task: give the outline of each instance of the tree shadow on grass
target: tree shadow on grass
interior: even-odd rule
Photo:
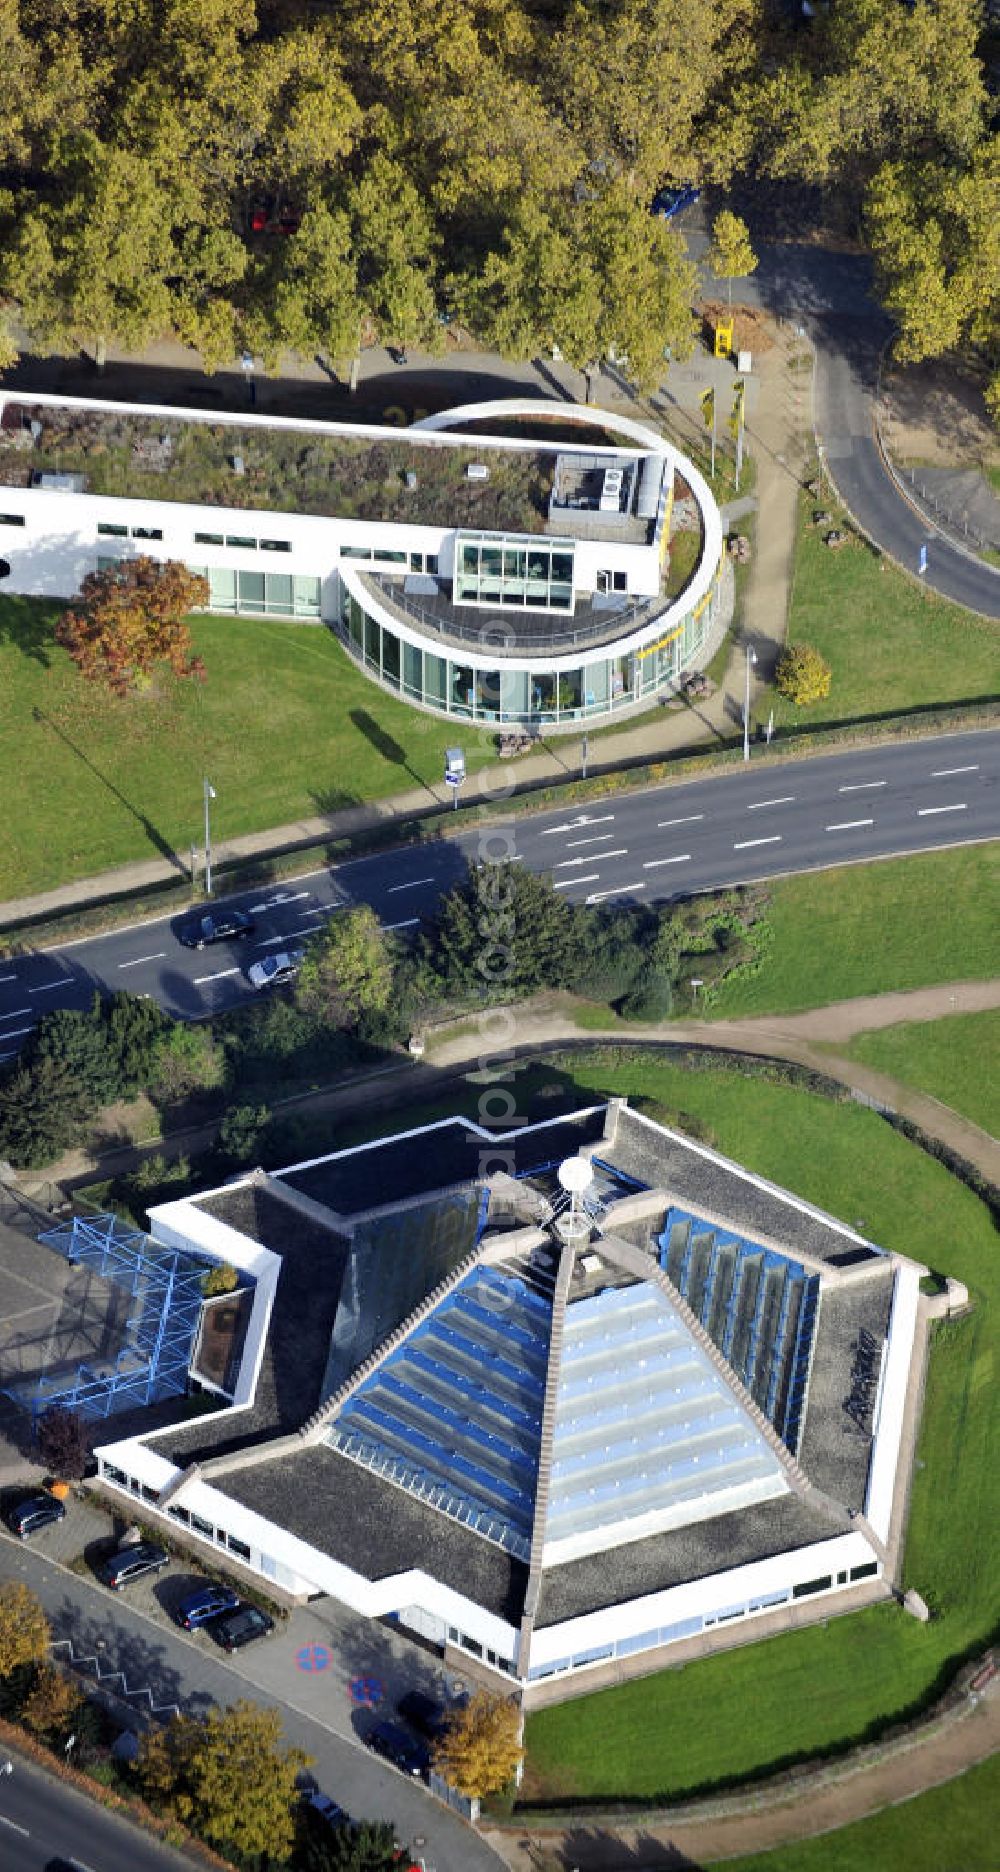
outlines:
[[[417,786],[426,787],[426,781],[409,765],[405,750],[365,709],[351,709],[349,718],[352,724],[365,738],[377,754],[388,763],[401,767],[410,777]]]
[[[150,843],[181,877],[188,878],[189,869],[164,836],[148,817],[131,802],[63,728],[36,706],[31,712],[36,723],[51,730],[101,784],[138,823]]]
[[[8,644],[19,651],[28,659],[47,669],[51,667],[55,625],[58,614],[57,607],[34,598],[5,594],[0,609],[0,644]]]
[[[669,1842],[647,1833],[637,1834],[634,1843],[629,1843],[615,1832],[594,1826],[582,1826],[569,1829],[554,1854],[554,1865],[579,1872],[596,1872],[597,1868],[612,1869],[616,1872],[698,1872],[697,1864]]]

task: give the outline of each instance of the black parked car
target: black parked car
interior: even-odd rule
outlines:
[[[432,1743],[438,1740],[448,1725],[448,1712],[442,1702],[428,1694],[416,1689],[405,1694],[397,1706],[398,1713],[416,1733]]]
[[[159,1572],[169,1564],[169,1555],[163,1548],[147,1542],[140,1542],[119,1549],[97,1566],[98,1577],[113,1590],[119,1591],[136,1579],[151,1573]]]
[[[23,1499],[5,1514],[6,1523],[10,1530],[24,1540],[45,1526],[61,1521],[65,1518],[65,1505],[49,1494],[41,1494]]]
[[[256,928],[255,920],[245,912],[238,910],[216,910],[211,913],[201,914],[182,924],[178,931],[179,940],[185,946],[197,949],[223,941],[243,940],[253,934]]]
[[[208,1621],[204,1628],[221,1648],[232,1653],[257,1639],[271,1634],[274,1628],[273,1620],[255,1605],[243,1603],[234,1609]]]
[[[364,1739],[368,1747],[405,1773],[415,1778],[426,1776],[430,1762],[429,1752],[424,1742],[414,1737],[401,1725],[387,1720],[377,1724]]]

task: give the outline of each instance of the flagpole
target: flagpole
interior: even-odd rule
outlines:
[[[713,392],[712,407],[711,455],[711,477],[714,483],[716,468],[716,398]]]

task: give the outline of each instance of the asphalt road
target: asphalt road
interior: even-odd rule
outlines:
[[[255,1676],[255,1650],[250,1646],[229,1663],[203,1644],[156,1622],[119,1597],[14,1542],[0,1538],[0,1580],[25,1581],[42,1601],[56,1640],[72,1640],[75,1656],[97,1656],[103,1678],[121,1670],[136,1705],[145,1686],[153,1707],[175,1706],[197,1716],[213,1705],[226,1706],[243,1697],[281,1710],[284,1739],[313,1757],[312,1773],[320,1787],[357,1817],[391,1819],[397,1835],[430,1872],[496,1872],[501,1863],[491,1849],[422,1786],[382,1762],[365,1747],[327,1728],[294,1702],[298,1676],[288,1639],[287,1694],[275,1690],[274,1652],[283,1635],[256,1649],[261,1675]],[[93,1843],[89,1830],[67,1834],[69,1845],[50,1845],[48,1854],[79,1850],[85,1872],[148,1872],[178,1872],[176,1856],[144,1859],[123,1853],[101,1857]],[[20,1776],[18,1768],[10,1777],[0,1777],[0,1813],[32,1831],[32,1821],[13,1788]],[[39,1872],[46,1864],[45,1857],[7,1861],[8,1838],[30,1844],[12,1828],[0,1826],[0,1868],[5,1872]]]
[[[5,1872],[63,1872],[191,1872],[191,1861],[166,1847],[19,1756],[0,1751],[0,1761],[12,1760],[13,1772],[0,1778],[0,1864]]]
[[[150,994],[177,1018],[193,1019],[221,1011],[253,997],[245,971],[259,957],[302,943],[345,905],[363,901],[373,905],[385,929],[411,932],[478,855],[516,861],[549,875],[570,901],[658,903],[716,888],[774,876],[1000,837],[1000,731],[983,731],[917,740],[793,762],[770,762],[758,748],[749,764],[714,778],[659,787],[539,814],[518,814],[450,838],[404,847],[223,900],[253,913],[257,929],[249,940],[190,951],[177,940],[178,917],[160,919],[59,948],[32,952],[0,964],[0,1060],[14,1057],[42,1013],[54,1007],[87,1005],[95,989]]]

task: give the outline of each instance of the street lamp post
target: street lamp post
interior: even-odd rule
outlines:
[[[215,790],[206,777],[203,782],[204,812],[204,845],[205,867],[205,893],[210,897],[212,890],[211,853],[210,810],[210,802],[216,798]]]
[[[748,643],[745,647],[745,693],[744,716],[744,734],[743,757],[746,763],[750,758],[750,677],[751,667],[757,663],[756,653]]]

